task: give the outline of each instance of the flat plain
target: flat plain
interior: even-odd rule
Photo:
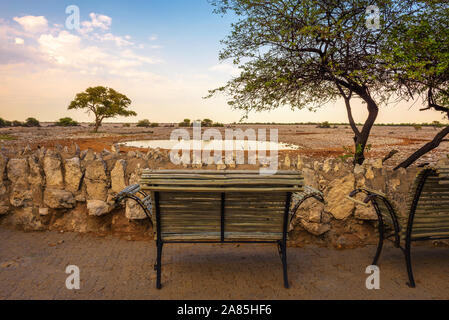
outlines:
[[[170,134],[176,127],[170,124],[162,124],[158,127],[152,128],[139,128],[134,126],[126,127],[119,123],[108,123],[103,125],[98,133],[94,133],[87,123],[77,127],[55,127],[50,123],[43,123],[42,127],[34,128],[19,127],[9,128],[0,128],[0,147],[4,153],[12,153],[28,145],[33,149],[43,145],[49,149],[58,145],[71,147],[76,142],[82,150],[90,148],[98,152],[111,149],[112,145],[126,141],[143,140],[163,140],[170,139]],[[315,125],[227,125],[222,128],[217,128],[225,138],[225,129],[242,130],[254,129],[257,133],[259,129],[267,129],[267,139],[269,139],[269,129],[278,129],[278,138],[280,142],[296,145],[298,150],[281,151],[281,155],[288,153],[294,157],[298,155],[322,160],[328,158],[336,158],[347,153],[347,148],[353,148],[353,134],[349,126],[341,125],[329,128],[319,128]],[[386,166],[393,166],[406,158],[420,147],[431,140],[442,129],[431,127],[423,127],[418,130],[412,126],[374,126],[369,140],[370,150],[367,154],[367,158],[383,158],[392,150],[399,151],[393,158],[385,163]],[[416,164],[433,163],[449,153],[449,144],[446,140],[436,149],[421,158]],[[125,152],[136,148],[120,148]],[[187,129],[192,137],[192,128]]]

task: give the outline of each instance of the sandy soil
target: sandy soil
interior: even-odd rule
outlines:
[[[75,142],[79,145],[82,150],[89,148],[99,151],[110,148],[115,143],[134,140],[146,140],[169,139],[171,133],[175,128],[169,125],[163,125],[157,128],[149,128],[125,127],[121,124],[104,124],[99,133],[92,133],[92,128],[85,124],[79,127],[66,128],[54,127],[47,123],[39,128],[0,128],[0,137],[9,136],[12,140],[0,139],[0,147],[5,154],[29,145],[33,149],[40,146],[53,147],[57,145],[70,146]],[[234,125],[228,127],[234,129],[240,128],[244,130],[250,128],[256,130],[262,128],[275,128],[279,130],[279,141],[299,146],[298,150],[280,152],[290,154],[294,157],[299,154],[314,158],[321,159],[332,157],[337,157],[345,153],[343,147],[353,147],[353,134],[349,126],[338,126],[337,128],[323,129],[310,125]],[[383,127],[374,127],[369,142],[373,147],[367,155],[368,158],[384,157],[391,149],[396,149],[400,152],[392,159],[388,161],[387,165],[391,166],[402,160],[430,140],[437,134],[439,129],[424,126],[421,131],[411,127],[402,127],[387,126]],[[420,159],[418,163],[428,162],[432,163],[439,158],[446,156],[449,152],[449,142],[443,142],[440,147]],[[223,136],[225,128],[219,128]],[[125,152],[132,148],[121,148]]]
[[[168,244],[163,248],[162,267],[162,290],[155,289],[156,273],[153,269],[156,250],[154,241],[128,241],[112,237],[100,237],[71,233],[44,232],[36,233],[25,233],[0,227],[0,299],[217,299],[221,300],[236,299],[252,300],[279,299],[305,300],[312,299],[351,299],[362,300],[385,299],[393,300],[404,299],[449,299],[449,284],[447,280],[449,256],[449,248],[413,247],[413,266],[417,287],[413,290],[406,285],[407,276],[403,255],[400,250],[388,244],[384,250],[380,264],[380,290],[370,290],[366,288],[367,275],[365,271],[375,251],[373,246],[343,251],[312,246],[301,248],[288,247],[288,268],[290,289],[283,288],[281,263],[275,245],[251,244]],[[68,290],[64,284],[68,276],[65,272],[67,265],[76,265],[80,271],[80,290]]]

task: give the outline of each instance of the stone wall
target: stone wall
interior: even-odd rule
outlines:
[[[141,209],[132,202],[128,202],[124,208],[114,208],[113,197],[126,186],[138,182],[140,170],[146,168],[162,168],[170,162],[168,152],[159,150],[151,150],[146,154],[135,152],[121,153],[118,147],[98,153],[88,150],[81,151],[75,144],[72,148],[57,148],[51,151],[44,148],[33,151],[27,148],[17,155],[0,155],[0,224],[19,228],[28,231],[58,230],[85,233],[114,234],[123,235],[131,239],[152,237],[152,228]],[[341,248],[354,247],[376,242],[376,215],[372,209],[357,205],[345,197],[356,187],[367,187],[384,192],[392,197],[401,214],[406,214],[406,200],[410,185],[416,175],[417,169],[393,171],[383,167],[381,160],[369,160],[362,166],[353,167],[349,161],[343,162],[339,159],[329,159],[323,162],[319,162],[306,158],[291,159],[288,155],[283,158],[281,166],[285,169],[302,169],[307,184],[324,192],[327,203],[323,205],[311,199],[299,210],[290,228],[290,244],[299,246],[310,243]]]

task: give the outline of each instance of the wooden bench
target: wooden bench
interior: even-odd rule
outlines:
[[[302,175],[298,172],[290,171],[280,171],[271,176],[260,175],[258,171],[163,170],[154,171],[146,170],[142,173],[140,184],[128,187],[117,195],[116,203],[128,198],[137,201],[152,222],[157,248],[157,257],[155,267],[157,274],[156,288],[161,289],[161,261],[163,244],[168,243],[277,243],[283,267],[285,288],[289,287],[287,272],[287,250],[288,226],[299,205],[308,198],[312,197],[324,202],[322,193],[309,187],[304,187]]]
[[[395,246],[404,252],[409,280],[408,286],[415,288],[415,283],[412,269],[411,258],[411,242],[416,241],[449,239],[449,166],[445,167],[427,168],[421,170],[418,174],[411,188],[407,205],[409,209],[408,215],[404,217],[399,215],[392,202],[386,195],[379,192],[367,189],[356,189],[350,194],[350,198],[355,197],[358,193],[362,193],[366,194],[366,198],[362,203],[366,204],[371,203],[378,217],[378,221],[379,241],[376,253],[372,264],[377,265],[382,249],[384,240],[392,238]]]

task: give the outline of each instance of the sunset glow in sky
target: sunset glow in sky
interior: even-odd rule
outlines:
[[[0,117],[10,120],[23,120],[28,117],[35,117],[41,121],[53,121],[68,115],[78,121],[87,121],[92,118],[81,111],[68,111],[67,106],[76,94],[90,86],[100,85],[109,86],[125,94],[133,101],[132,107],[139,115],[125,121],[135,121],[146,118],[156,122],[178,122],[185,118],[195,119],[208,118],[221,122],[238,122],[243,113],[229,109],[225,97],[203,100],[209,90],[221,85],[238,73],[238,69],[229,62],[218,62],[219,43],[229,31],[233,17],[222,17],[212,13],[213,8],[206,0],[96,1],[29,1],[0,1]],[[337,101],[314,113],[307,111],[292,111],[287,108],[265,113],[251,114],[248,121],[255,122],[303,122],[314,121],[348,122],[343,101]],[[402,103],[385,107],[381,111],[377,122],[430,122],[434,120],[443,121],[442,115],[433,111],[419,112],[420,104]],[[78,6],[81,14],[81,28],[77,30],[68,30],[65,25],[67,17],[66,8],[69,4]],[[364,107],[360,105],[355,114],[357,121],[364,121]]]

